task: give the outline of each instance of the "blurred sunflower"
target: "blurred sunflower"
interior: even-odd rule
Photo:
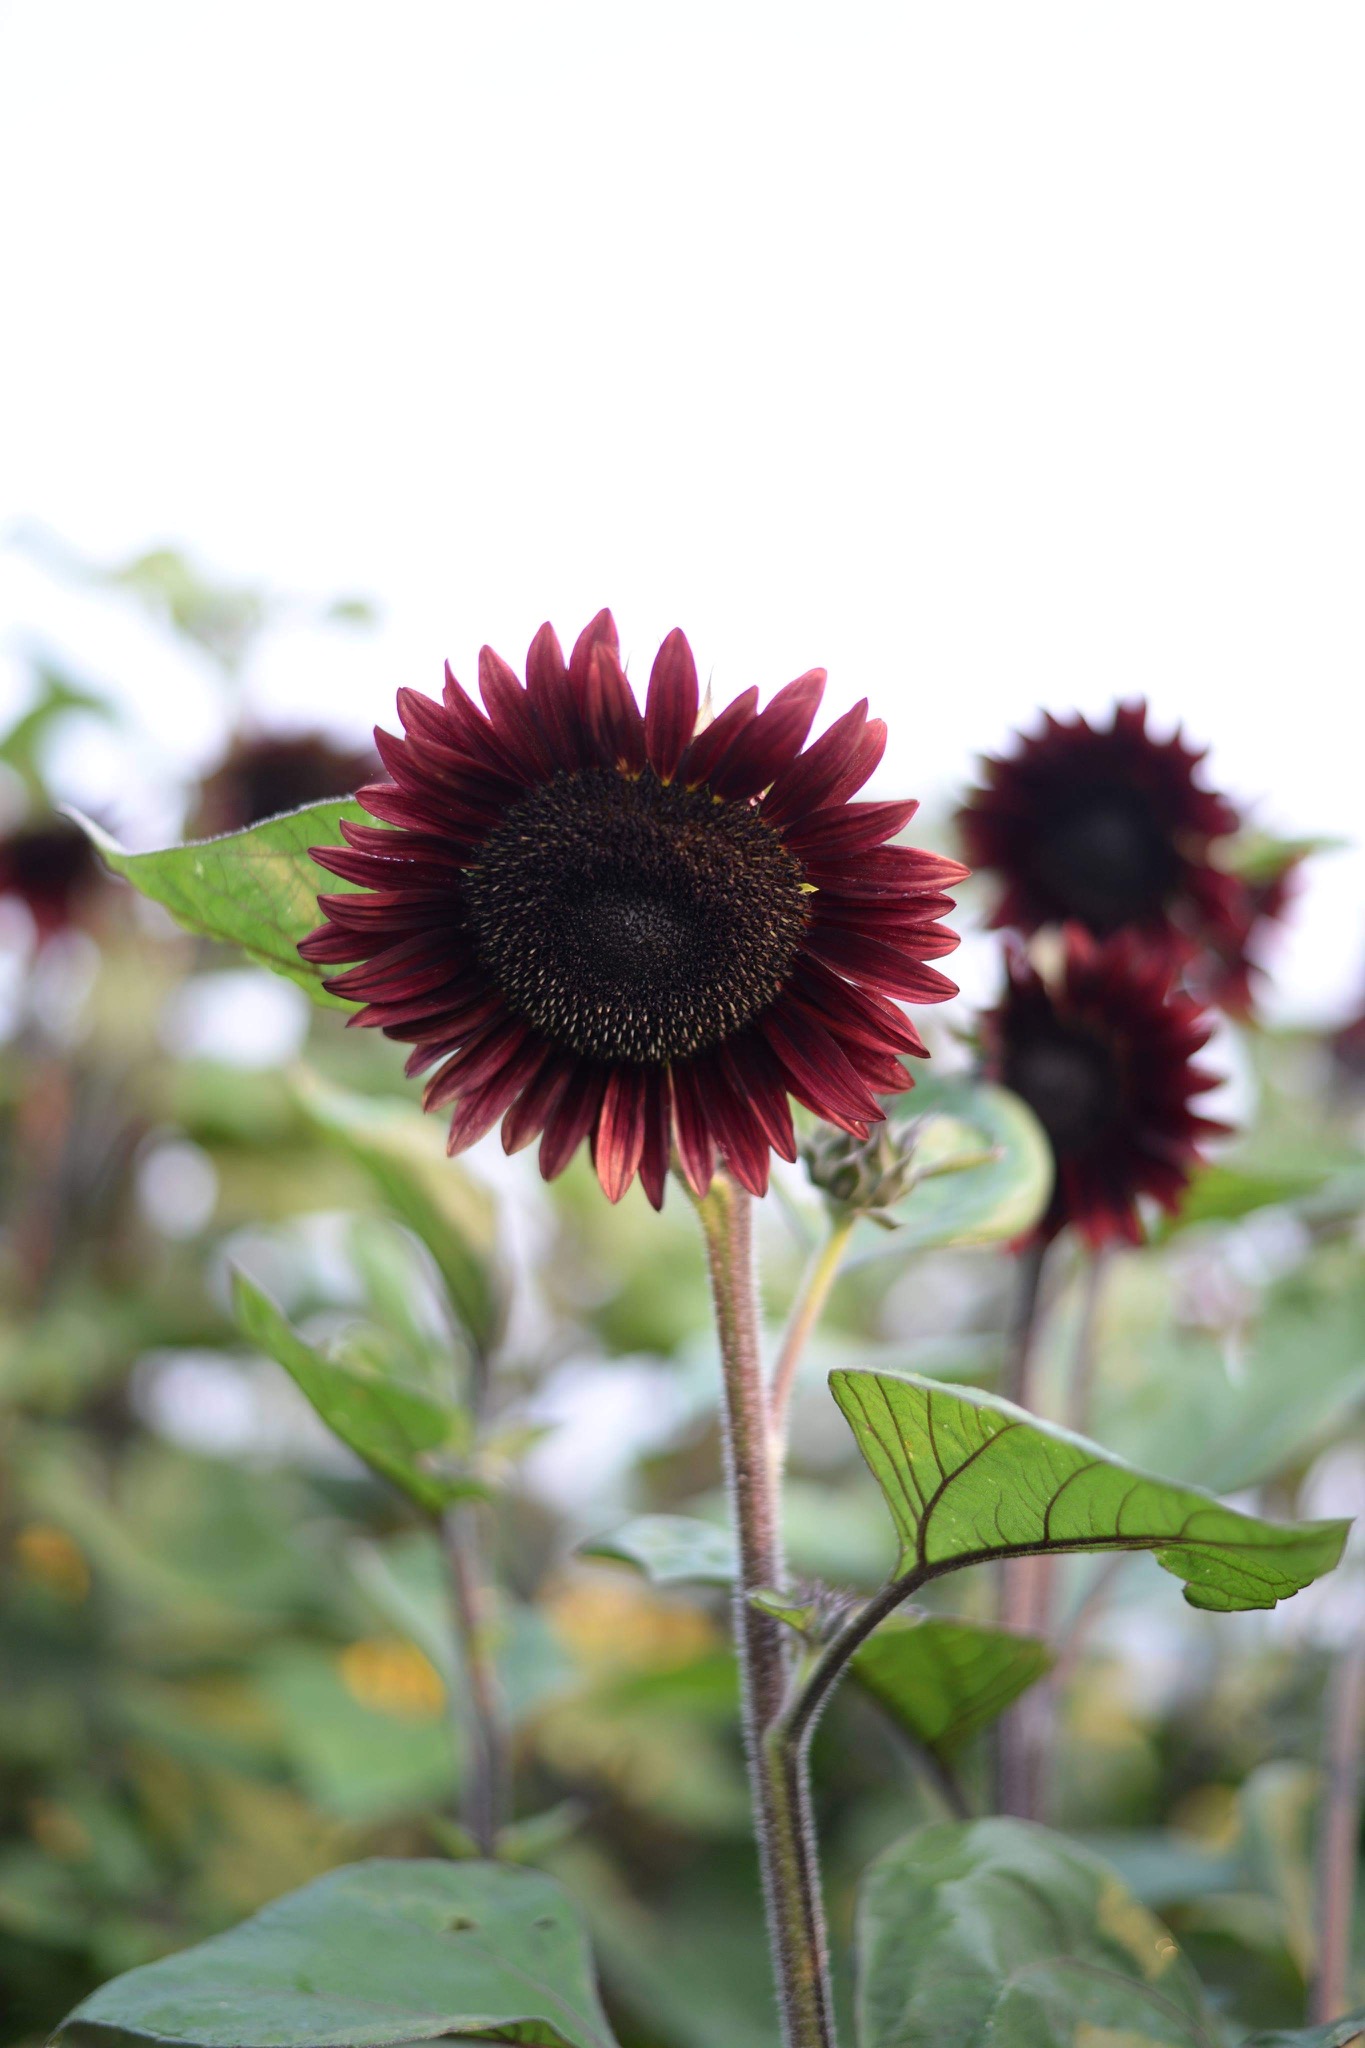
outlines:
[[[1128,933],[1100,943],[1074,925],[1066,929],[1064,958],[1056,978],[1043,978],[1017,943],[1008,947],[1005,999],[981,1022],[988,1072],[1027,1101],[1046,1130],[1055,1160],[1052,1200],[1038,1227],[1038,1238],[1048,1242],[1070,1223],[1095,1248],[1114,1241],[1142,1242],[1139,1199],[1148,1196],[1173,1213],[1200,1157],[1199,1140],[1227,1129],[1191,1108],[1192,1099],[1217,1084],[1218,1076],[1193,1061],[1210,1036],[1211,1024],[1194,1000],[1172,988],[1169,962]]]
[[[672,1145],[695,1189],[708,1187],[719,1155],[752,1192],[766,1190],[771,1152],[796,1157],[789,1097],[858,1136],[884,1115],[875,1097],[911,1086],[899,1056],[926,1050],[894,998],[932,1004],[956,987],[927,963],[955,948],[944,890],[967,872],[956,862],[887,842],[914,815],[915,803],[850,803],[881,758],[887,733],[862,702],[805,747],[826,678],[812,670],[779,692],[761,713],[752,687],[700,729],[697,671],[685,636],[674,630],[656,655],[643,714],[626,681],[609,612],[583,631],[567,664],[551,627],[542,627],[528,654],[526,687],[491,649],[480,653],[481,712],[448,671],[442,704],[403,689],[397,703],[406,738],[375,734],[391,782],[361,790],[360,801],[382,827],[342,825],[347,848],[315,848],[318,863],[360,890],[319,897],[327,922],[299,948],[311,962],[352,965],[326,986],[365,1005],[352,1020],[414,1044],[409,1073],[436,1069],[425,1090],[427,1108],[453,1107],[449,1149],[463,1150],[499,1120],[509,1152],[540,1138],[540,1171],[553,1178],[586,1137],[605,1193],[618,1200],[638,1172],[651,1203],[661,1206]]]
[[[1013,754],[983,761],[983,785],[970,795],[958,818],[971,865],[994,873],[1004,886],[991,923],[1028,934],[1051,924],[1075,923],[1100,940],[1127,928],[1164,947],[1178,960],[1201,948],[1235,950],[1247,916],[1243,884],[1209,860],[1210,843],[1238,830],[1239,814],[1224,797],[1199,785],[1195,773],[1204,753],[1188,746],[1179,731],[1163,742],[1147,731],[1145,703],[1118,705],[1109,726],[1094,727],[1081,715],[1066,721],[1045,713],[1042,733],[1021,737]]]
[[[201,782],[186,831],[190,838],[205,838],[242,830],[266,819],[319,802],[345,797],[375,774],[378,764],[372,750],[341,747],[321,733],[238,735],[218,765]]]
[[[61,815],[38,815],[0,834],[0,897],[12,897],[23,903],[31,916],[40,945],[61,932],[83,923],[102,887],[103,872],[85,832]]]

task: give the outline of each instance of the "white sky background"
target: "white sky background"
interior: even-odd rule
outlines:
[[[109,559],[169,539],[227,575],[314,593],[371,592],[385,617],[373,636],[285,635],[251,680],[257,701],[286,723],[319,714],[342,730],[390,717],[396,683],[436,689],[444,654],[467,680],[485,638],[516,662],[544,616],[568,639],[603,601],[614,605],[638,682],[663,631],[682,622],[720,696],[827,664],[831,714],[865,692],[893,727],[880,787],[944,800],[1035,706],[1096,708],[1133,691],[1213,743],[1216,775],[1280,830],[1360,833],[1365,492],[1365,9],[1201,0],[879,4],[345,4],[308,0],[0,0],[0,528],[33,519]],[[11,559],[0,571],[0,633],[36,632],[127,692],[168,756],[195,760],[213,745],[208,683],[138,626]],[[1365,987],[1365,857],[1324,859],[1283,959],[1281,1007],[1294,1015],[1341,1016]]]

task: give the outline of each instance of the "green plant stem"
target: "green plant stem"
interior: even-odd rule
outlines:
[[[834,1221],[823,1245],[814,1253],[787,1325],[773,1374],[769,1396],[769,1425],[776,1457],[780,1458],[785,1442],[787,1413],[799,1364],[807,1343],[824,1310],[858,1218],[855,1214]]]
[[[508,1769],[484,1573],[479,1506],[463,1502],[445,1511],[440,1524],[451,1590],[453,1616],[459,1648],[463,1696],[455,1708],[465,1767],[462,1818],[483,1856],[492,1858],[505,1815]]]
[[[1110,1265],[1108,1252],[1104,1248],[1085,1251],[1081,1279],[1082,1296],[1076,1340],[1072,1355],[1066,1396],[1064,1420],[1067,1427],[1077,1433],[1086,1434],[1089,1430],[1097,1353],[1099,1317],[1105,1281]]]
[[[804,1759],[773,1738],[788,1690],[788,1641],[783,1624],[750,1604],[750,1593],[783,1585],[783,1565],[779,1506],[770,1449],[768,1409],[762,1377],[752,1259],[751,1201],[747,1193],[722,1173],[697,1205],[706,1244],[721,1356],[724,1397],[726,1478],[741,1565],[734,1598],[734,1633],[740,1666],[746,1747],[767,1918],[786,2048],[834,2048],[835,2038],[821,1890]]]
[[[1317,1915],[1320,1932],[1318,1964],[1312,1991],[1310,2020],[1323,2025],[1345,2016],[1350,2004],[1351,1944],[1361,1812],[1361,1754],[1365,1733],[1365,1640],[1364,1636],[1351,1645],[1336,1662],[1328,1685],[1324,1750],[1324,1772],[1317,1868]]]

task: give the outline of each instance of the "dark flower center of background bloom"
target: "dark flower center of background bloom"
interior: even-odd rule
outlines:
[[[1042,1123],[1057,1155],[1075,1155],[1092,1147],[1112,1125],[1120,1107],[1120,1079],[1111,1050],[1085,1033],[1051,1029],[1023,1039],[1008,1049],[1004,1065],[1005,1083],[1026,1101]]]
[[[1039,879],[1066,916],[1074,917],[1099,936],[1159,913],[1179,874],[1179,856],[1160,820],[1135,790],[1113,788],[1090,791],[1042,828],[1033,846],[1033,863]]]
[[[808,918],[800,864],[750,803],[717,801],[707,790],[661,783],[650,769],[635,778],[597,769],[548,782],[512,808],[488,837],[464,881],[469,920],[479,957],[514,1009],[547,1037],[588,1058],[654,1064],[690,1057],[741,1029],[776,998],[797,956]]]

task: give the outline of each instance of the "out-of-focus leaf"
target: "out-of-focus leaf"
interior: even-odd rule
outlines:
[[[44,795],[41,767],[46,742],[53,728],[69,715],[80,713],[112,720],[113,706],[104,698],[43,662],[37,666],[38,691],[35,699],[0,739],[0,760],[23,780],[31,796],[41,799]]]
[[[1049,1143],[1034,1114],[1018,1097],[1000,1087],[966,1078],[918,1080],[911,1106],[931,1118],[921,1142],[930,1171],[889,1214],[896,1227],[889,1232],[864,1223],[856,1233],[852,1260],[881,1257],[934,1248],[977,1246],[1011,1240],[1030,1229],[1044,1209],[1051,1193],[1053,1166]],[[935,1136],[934,1125],[942,1118],[943,1140]]]
[[[1311,1980],[1316,1967],[1318,1940],[1315,1863],[1315,1829],[1323,1788],[1321,1772],[1309,1764],[1289,1759],[1275,1759],[1258,1766],[1239,1788],[1238,1804],[1243,1824],[1244,1854],[1252,1873],[1276,1903],[1287,1947],[1305,1980]]]
[[[581,1547],[580,1555],[600,1559],[632,1565],[658,1586],[690,1582],[729,1585],[736,1576],[736,1553],[733,1535],[721,1527],[683,1516],[659,1514],[637,1517],[609,1536],[599,1537]]]
[[[458,1163],[447,1158],[440,1126],[400,1101],[357,1096],[304,1071],[294,1082],[295,1098],[314,1127],[362,1169],[397,1216],[420,1238],[436,1263],[453,1306],[477,1347],[485,1351],[497,1340],[505,1313],[505,1294],[496,1258],[496,1211],[492,1198]]]
[[[446,2036],[520,2041],[541,2048],[613,2048],[613,2039],[597,1995],[585,1937],[563,1890],[541,1874],[487,1863],[379,1860],[345,1867],[285,1897],[230,1932],[117,1979],[77,2007],[53,2039],[77,2048],[115,2039],[174,2041],[192,2048],[298,2048],[324,2041],[336,2048],[377,2048]]]
[[[850,1673],[916,1741],[947,1760],[1049,1670],[1054,1658],[1043,1641],[951,1617],[926,1614],[893,1618],[881,1626],[854,1656]]]
[[[1105,1371],[1096,1388],[1096,1431],[1137,1464],[1197,1479],[1215,1491],[1236,1492],[1292,1468],[1340,1428],[1365,1400],[1365,1283],[1355,1256],[1340,1261],[1322,1259],[1272,1289],[1253,1328],[1230,1361],[1228,1344],[1207,1333],[1139,1318],[1128,1331],[1117,1323],[1106,1344]]]
[[[283,1645],[263,1660],[256,1676],[257,1693],[273,1719],[290,1772],[312,1804],[329,1817],[367,1825],[413,1814],[449,1799],[459,1774],[453,1729],[439,1676],[418,1650],[398,1638],[381,1638],[330,1649],[305,1644]]]
[[[234,1300],[238,1324],[248,1339],[284,1367],[331,1430],[364,1461],[431,1514],[459,1499],[481,1497],[486,1489],[458,1465],[469,1449],[469,1421],[462,1411],[425,1390],[359,1370],[357,1366],[328,1358],[302,1339],[275,1305],[240,1272],[234,1276]]]
[[[1132,1469],[1097,1446],[977,1390],[948,1387],[915,1377],[848,1370],[831,1374],[831,1388],[886,1499],[901,1540],[900,1574],[919,1571],[931,1577],[963,1564],[1012,1555],[1064,1551],[1151,1550],[1162,1567],[1183,1580],[1189,1604],[1219,1611],[1272,1607],[1336,1565],[1350,1524],[1340,1521],[1282,1525],[1239,1513],[1201,1490],[1182,1487]]]
[[[873,1865],[862,1886],[858,1912],[858,2048],[984,2048],[1077,2048],[1217,2048],[1221,2039],[1195,1976],[1169,1933],[1098,1859],[1038,1826],[1007,1819],[928,1826],[895,1845]]]
[[[1365,2008],[1344,2018],[1321,2026],[1256,2034],[1245,2041],[1242,2048],[1356,2048],[1357,2043],[1365,2042]]]
[[[74,810],[70,813],[89,835],[107,866],[161,905],[187,930],[243,950],[248,957],[298,984],[320,1005],[353,1008],[324,991],[321,980],[335,971],[302,960],[296,946],[321,920],[317,905],[318,890],[341,891],[353,886],[326,875],[308,855],[311,845],[340,845],[339,821],[367,822],[364,813],[350,801],[316,804],[223,837],[142,853],[130,853],[94,822]]]

